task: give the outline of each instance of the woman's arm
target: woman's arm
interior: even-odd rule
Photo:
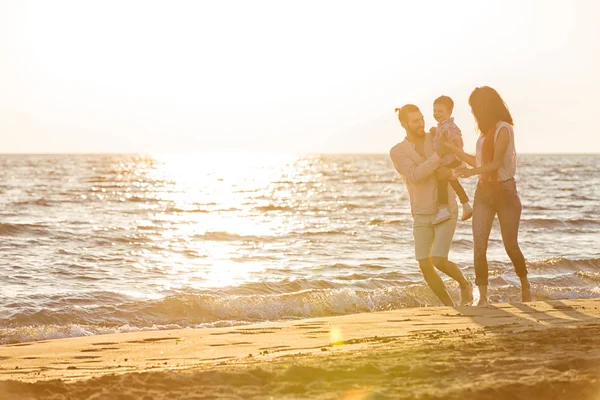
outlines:
[[[449,150],[453,153],[460,159],[470,165],[476,168],[476,157],[472,155],[465,153],[462,149],[458,147],[454,144],[449,141],[447,135],[442,134],[442,139]]]
[[[493,157],[493,161],[484,165],[480,167],[473,168],[466,171],[461,171],[461,176],[466,177],[479,174],[483,174],[493,172],[498,170],[502,164],[510,141],[509,133],[507,128],[504,127],[499,131],[497,139],[495,143],[495,148]]]

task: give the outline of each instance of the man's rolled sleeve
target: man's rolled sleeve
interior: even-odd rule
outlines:
[[[417,164],[409,157],[401,151],[393,151],[389,153],[396,170],[409,181],[413,183],[418,183],[429,177],[441,165],[441,157],[435,152],[422,163],[421,164]]]

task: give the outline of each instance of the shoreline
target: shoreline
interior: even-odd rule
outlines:
[[[222,328],[149,331],[60,339],[0,346],[0,399],[56,398],[87,399],[97,392],[112,398],[122,392],[131,399],[220,398],[344,398],[350,399],[423,398],[534,398],[544,392],[544,399],[569,397],[596,400],[600,389],[600,299],[587,299],[511,304],[495,304],[488,308],[466,307],[428,307]],[[547,397],[556,392],[557,397]]]

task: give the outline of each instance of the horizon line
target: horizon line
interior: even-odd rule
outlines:
[[[179,151],[167,152],[5,152],[0,152],[0,156],[10,156],[21,155],[25,156],[50,155],[135,155],[142,156],[175,155],[188,155],[196,153],[215,152],[215,151],[225,153],[256,152],[260,154],[268,153],[272,153],[296,155],[388,155],[388,152],[291,152],[271,150],[267,150],[263,151],[254,149],[245,150],[233,149],[229,150],[219,149],[208,149],[206,150],[191,152]],[[521,152],[517,155],[600,155],[600,152]]]

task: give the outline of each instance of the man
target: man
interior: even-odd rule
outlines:
[[[448,151],[442,140],[435,151],[433,147],[433,138],[425,133],[423,116],[417,106],[409,104],[397,110],[400,124],[406,131],[406,138],[390,150],[390,156],[395,168],[401,175],[408,189],[413,220],[413,231],[415,247],[415,255],[427,284],[444,305],[453,306],[454,304],[447,291],[443,281],[435,269],[436,268],[457,281],[461,288],[461,305],[468,305],[473,301],[472,286],[465,278],[457,265],[447,259],[457,222],[458,209],[454,192],[450,186],[448,190],[448,206],[451,216],[449,220],[439,224],[433,225],[438,209],[436,179],[447,179],[452,175],[449,170],[441,166],[442,158]]]

